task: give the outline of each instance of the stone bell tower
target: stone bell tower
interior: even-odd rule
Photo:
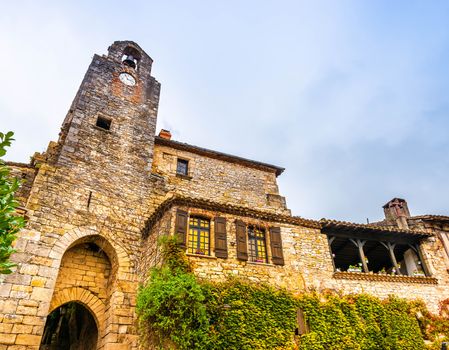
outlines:
[[[135,306],[139,277],[136,272],[139,259],[141,231],[154,206],[151,197],[159,180],[152,176],[151,171],[160,85],[151,75],[152,60],[136,43],[129,41],[117,41],[110,46],[107,55],[94,55],[76,96],[63,123],[59,140],[50,144],[46,153],[34,155],[32,164],[24,166],[35,169],[35,174],[25,206],[27,225],[19,234],[12,259],[18,268],[0,284],[0,349],[51,349],[62,348],[85,349],[88,343],[90,349],[119,350],[137,349]]]
[[[107,56],[101,56],[95,55],[63,124],[59,142],[60,148],[57,164],[66,164],[82,162],[92,170],[117,172],[121,174],[129,171],[138,172],[142,175],[148,174],[151,165],[160,88],[160,84],[151,76],[152,59],[135,43],[128,41],[116,41],[109,47]]]

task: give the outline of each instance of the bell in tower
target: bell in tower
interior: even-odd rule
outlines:
[[[123,61],[123,64],[128,66],[134,69],[136,68],[136,64],[137,60],[130,54],[128,55],[126,55]]]
[[[141,58],[141,54],[140,53],[135,47],[131,46],[127,46],[124,50],[122,59],[122,63],[125,65],[134,69],[136,69],[139,62]]]

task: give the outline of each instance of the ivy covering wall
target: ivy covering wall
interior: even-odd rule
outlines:
[[[231,278],[227,282],[215,283],[199,280],[192,274],[187,260],[174,241],[167,238],[163,244],[165,260],[164,266],[153,270],[147,284],[140,289],[137,302],[137,310],[144,341],[160,349],[204,349],[225,350],[290,349],[313,350],[337,349],[356,350],[403,350],[440,349],[442,340],[449,339],[449,319],[432,316],[421,302],[410,302],[394,297],[383,300],[364,294],[343,296],[332,294],[307,293],[299,296],[272,287]],[[310,331],[303,335],[295,336],[298,309],[302,309]]]

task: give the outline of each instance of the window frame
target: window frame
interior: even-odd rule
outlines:
[[[190,163],[188,159],[181,158],[177,157],[176,164],[176,174],[182,176],[188,177],[189,175],[189,163]],[[179,166],[180,164],[184,164],[185,166],[185,173],[179,171],[180,167]]]
[[[268,254],[267,243],[267,234],[266,229],[259,227],[255,225],[247,225],[247,231],[246,233],[247,237],[248,257],[248,261],[254,263],[261,263],[268,264],[268,258],[269,258]],[[260,254],[259,249],[263,247],[263,254]],[[262,237],[257,234],[259,233],[263,234]],[[259,242],[263,242],[260,245]]]
[[[188,220],[187,245],[187,254],[206,256],[211,257],[211,224],[212,220],[207,217],[199,215],[189,215]],[[207,245],[207,252],[205,247],[201,249],[201,243],[202,233],[207,232],[207,236],[204,235],[205,241],[204,243]],[[201,225],[201,221],[206,221],[208,224],[207,229]],[[198,220],[198,225],[192,225],[192,220]],[[196,230],[196,234],[192,234],[192,230]],[[196,248],[191,244],[196,244]],[[200,250],[205,250],[204,254]],[[206,243],[206,237],[208,238]]]

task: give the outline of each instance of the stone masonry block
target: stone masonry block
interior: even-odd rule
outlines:
[[[19,285],[30,285],[31,280],[31,276],[27,275],[19,274],[20,273],[15,273],[10,275],[9,275],[5,278],[5,282]]]
[[[30,315],[32,316],[37,314],[37,308],[35,307],[30,307],[22,306],[18,305],[16,313],[19,315]]]
[[[26,334],[20,334],[18,335],[15,343],[19,345],[39,345],[41,340],[41,337],[36,335]]]
[[[104,350],[128,350],[130,349],[130,345],[128,344],[110,343],[105,345]]]
[[[34,300],[42,302],[49,302],[51,299],[53,292],[53,290],[51,289],[38,287],[34,287],[31,295],[31,299]]]
[[[15,344],[16,339],[17,335],[16,334],[6,333],[0,333],[0,344]]]
[[[8,283],[0,283],[0,297],[8,297],[11,290],[12,284]]]

